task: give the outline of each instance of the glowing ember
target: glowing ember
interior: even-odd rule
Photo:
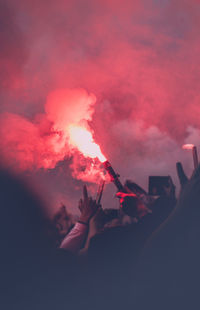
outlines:
[[[69,141],[72,146],[77,148],[85,157],[96,158],[97,158],[102,162],[106,161],[105,157],[102,153],[99,145],[94,142],[92,135],[92,133],[85,128],[71,125],[68,129],[70,138]]]
[[[185,144],[181,147],[186,150],[191,150],[195,147],[194,146],[193,144]]]

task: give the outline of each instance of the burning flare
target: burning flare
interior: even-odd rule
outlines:
[[[182,149],[188,150],[192,150],[194,147],[194,145],[192,144],[184,144],[182,147]]]
[[[197,168],[199,163],[198,158],[197,147],[195,145],[191,144],[184,144],[182,147],[183,149],[188,150],[192,150],[193,160],[194,165],[194,169],[195,169]]]
[[[92,138],[92,133],[85,128],[83,127],[70,125],[68,129],[70,138],[69,137],[69,142],[72,146],[76,148],[86,157],[94,158],[98,158],[101,162],[105,162],[106,160],[105,156],[102,153],[99,145],[95,143],[93,137]]]

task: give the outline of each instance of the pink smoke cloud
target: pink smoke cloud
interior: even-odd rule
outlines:
[[[193,143],[199,145],[199,80],[200,76],[198,64],[200,59],[199,16],[199,2],[194,0],[158,1],[123,1],[119,0],[85,1],[78,0],[70,1],[21,1],[17,3],[7,0],[2,7],[2,16],[9,16],[10,24],[8,35],[3,35],[1,41],[6,48],[4,65],[9,64],[7,74],[0,79],[9,85],[9,92],[3,83],[0,95],[2,113],[9,112],[9,116],[2,114],[0,127],[2,132],[1,153],[5,161],[26,169],[33,167],[47,167],[52,168],[63,159],[71,156],[64,131],[64,124],[73,121],[82,121],[92,127],[95,138],[111,161],[118,168],[123,179],[132,177],[145,187],[147,174],[171,174],[175,177],[174,166],[176,161],[181,159],[190,173],[192,168],[189,155],[180,150],[183,143]],[[80,100],[81,109],[74,105],[70,98],[68,106],[64,104],[64,93],[72,89],[81,89],[91,99]],[[78,179],[79,161],[76,155],[69,164],[76,163],[72,175]],[[63,98],[56,100],[60,95],[58,90],[62,89]],[[22,158],[22,154],[26,154],[24,162],[16,158]],[[68,183],[73,183],[72,178],[68,175]],[[60,176],[61,183],[66,174],[63,170],[63,177]],[[10,37],[16,38],[11,42]]]
[[[69,127],[71,124],[76,125],[87,124],[91,119],[96,98],[93,94],[88,94],[84,89],[62,89],[51,92],[48,96],[45,106],[45,114],[37,115],[36,119],[32,121],[16,114],[6,113],[1,114],[0,130],[1,138],[0,142],[2,158],[5,164],[7,164],[14,169],[25,170],[33,170],[43,168],[45,169],[54,168],[58,162],[68,157],[73,153],[73,149],[68,142],[69,136]]]

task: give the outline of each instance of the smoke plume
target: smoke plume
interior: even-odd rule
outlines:
[[[0,0],[0,15],[1,23],[0,42],[1,46],[0,55],[1,76],[0,81],[0,131],[1,137],[0,146],[1,160],[10,167],[27,172],[41,184],[41,191],[45,188],[50,194],[51,203],[56,203],[62,197],[66,197],[66,203],[76,212],[73,206],[80,192],[81,180],[91,181],[88,162],[85,174],[81,172],[84,159],[69,146],[67,128],[69,123],[83,124],[93,131],[95,140],[99,143],[104,153],[121,175],[122,180],[131,178],[146,188],[149,174],[158,175],[172,175],[176,184],[175,162],[181,160],[189,174],[192,170],[192,158],[190,152],[183,151],[181,147],[183,143],[192,143],[199,146],[199,119],[200,105],[199,84],[200,72],[199,68],[200,52],[199,23],[200,3],[195,0],[146,0],[138,1],[104,0],[42,1],[34,0],[6,1]],[[104,197],[105,204],[113,205],[110,193],[114,194],[114,188],[110,184]]]
[[[1,114],[0,130],[1,140],[2,160],[13,168],[23,170],[30,170],[43,168],[45,169],[54,168],[58,162],[70,156],[73,150],[68,142],[69,138],[69,134],[68,129],[71,124],[77,125],[87,123],[91,119],[93,111],[93,105],[96,100],[95,96],[87,94],[87,92],[81,89],[66,89],[64,90],[57,90],[49,94],[45,106],[45,114],[37,115],[37,118],[31,121],[23,117],[16,114],[6,113]]]

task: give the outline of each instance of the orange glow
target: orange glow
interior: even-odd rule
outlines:
[[[106,161],[105,157],[102,153],[99,145],[94,142],[92,135],[92,133],[85,128],[83,127],[75,126],[71,125],[68,129],[70,138],[69,141],[72,146],[77,148],[85,157],[96,158],[97,158],[102,162]]]
[[[191,150],[195,147],[194,146],[193,144],[185,144],[181,147],[186,150]]]

